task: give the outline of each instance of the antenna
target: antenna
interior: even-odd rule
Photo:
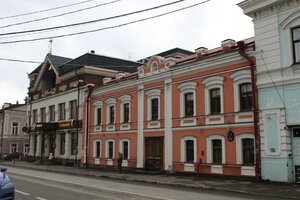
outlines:
[[[53,41],[52,37],[49,41],[49,54],[52,54],[52,45]]]

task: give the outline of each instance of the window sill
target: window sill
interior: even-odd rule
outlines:
[[[185,117],[180,120],[180,125],[183,126],[195,126],[196,124],[196,117]]]

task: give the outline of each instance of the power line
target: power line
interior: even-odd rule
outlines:
[[[121,27],[136,23],[152,19],[160,17],[174,13],[191,8],[210,1],[212,0],[205,0],[205,1],[193,4],[189,6],[184,7],[160,14],[149,17],[136,20],[125,23],[120,24],[106,27],[103,28],[90,30],[67,34],[58,35],[54,36],[43,37],[31,39],[17,40],[14,41],[0,42],[0,44],[8,44],[26,42],[30,42],[48,39],[60,38],[65,37],[71,36],[78,35],[95,32]]]
[[[5,26],[0,26],[0,28],[6,28],[19,25],[26,24],[28,23],[40,21],[48,19],[55,18],[71,14],[92,9],[102,6],[111,4],[122,0],[115,0],[113,1],[107,2],[84,8],[72,11],[63,13],[62,14],[54,15],[46,17],[36,19],[32,20],[25,21],[12,24],[4,25]]]
[[[5,61],[17,62],[26,63],[32,63],[37,64],[38,62],[38,64],[43,62],[34,61],[24,60],[14,59],[4,58],[0,58],[0,60]]]
[[[4,33],[0,34],[0,36],[12,35],[28,33],[39,32],[51,30],[53,30],[65,28],[72,27],[89,24],[104,21],[114,19],[131,15],[149,11],[175,4],[185,1],[188,1],[186,0],[178,0],[176,1],[175,1],[157,6],[145,9],[123,14],[110,17],[104,18],[88,21],[71,24],[64,25],[60,26],[44,28],[40,29],[36,29],[24,31],[12,32]]]
[[[73,6],[86,3],[93,1],[96,1],[94,0],[87,0],[85,1],[79,2],[71,4],[69,4],[62,6],[46,9],[38,11],[31,12],[27,13],[19,14],[10,16],[0,17],[0,21],[2,19],[14,18],[24,16],[31,15],[33,14],[45,12],[59,9]]]

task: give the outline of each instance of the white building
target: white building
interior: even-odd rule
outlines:
[[[259,99],[260,115],[261,149],[261,171],[262,179],[283,182],[300,182],[300,81],[300,0],[245,0],[238,5],[243,9],[245,14],[253,18],[255,32],[257,79],[257,83]]]

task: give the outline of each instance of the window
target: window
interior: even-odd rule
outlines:
[[[151,119],[152,121],[157,120],[158,120],[158,99],[156,98],[152,99],[151,100]]]
[[[120,151],[123,155],[123,159],[126,160],[130,159],[129,158],[129,151],[130,147],[129,143],[130,144],[129,140],[125,139],[121,139],[123,140],[120,140]]]
[[[190,136],[186,136],[181,139],[181,147],[180,145],[181,153],[181,162],[190,163],[198,162],[197,161],[197,138]]]
[[[254,141],[253,139],[245,138],[246,139],[242,139],[242,143],[243,157],[242,156],[243,160],[243,164],[246,165],[254,165]]]
[[[36,109],[34,110],[33,111],[33,123],[37,123],[38,122],[37,119],[38,121],[37,114],[37,109]]]
[[[106,143],[106,158],[109,159],[113,159],[114,157],[114,140],[107,140]]]
[[[193,117],[194,115],[194,97],[193,93],[185,93],[184,96],[185,113],[185,117]]]
[[[114,124],[115,120],[115,106],[110,106],[109,109],[109,124]]]
[[[66,112],[65,107],[65,103],[60,103],[59,106],[59,120],[65,120],[65,116]]]
[[[210,92],[210,113],[213,114],[220,114],[221,110],[220,93],[220,89],[218,88],[214,88],[216,89],[211,89]]]
[[[185,141],[186,153],[186,162],[194,162],[194,141],[192,140],[187,140]]]
[[[65,141],[66,137],[65,139],[66,135],[65,133],[61,133],[60,148],[60,155],[64,155],[65,153]]]
[[[99,140],[95,141],[94,142],[94,158],[101,158],[101,141]]]
[[[211,135],[206,138],[206,145],[207,159],[207,163],[218,164],[225,164],[226,162],[226,156],[225,141],[225,137],[221,135]]]
[[[160,98],[161,90],[155,89],[153,89],[146,92],[147,98],[147,120],[149,121],[148,124],[148,128],[158,128],[160,127],[160,123],[150,123],[150,121],[156,121],[160,120]]]
[[[72,134],[71,132],[71,155],[76,155],[78,152],[78,134],[77,132],[73,132]]]
[[[128,123],[129,121],[129,103],[124,103],[123,106],[123,123]]]
[[[70,119],[77,119],[77,111],[78,113],[77,106],[77,100],[73,100],[69,102],[70,110]]]
[[[186,82],[188,83],[183,83],[178,86],[178,88],[180,91],[180,117],[192,117],[196,115],[196,89],[197,83],[193,82]]]
[[[129,95],[123,95],[119,98],[120,100],[121,105],[120,108],[120,122],[123,123],[125,123],[123,124],[121,124],[120,129],[123,130],[127,128],[128,129],[130,129],[129,124],[127,126],[127,122],[128,124],[130,121],[130,110],[131,100],[131,96]],[[124,124],[126,124],[125,126]]]
[[[223,85],[224,77],[218,76],[215,76],[207,78],[201,82],[205,85],[205,114],[207,115],[216,114],[220,114],[224,112],[223,97]],[[222,117],[221,121],[217,121],[215,122],[219,123],[224,121],[224,117],[222,115],[221,119]],[[210,123],[210,121],[206,119],[206,123]]]
[[[102,117],[101,116],[102,112],[102,108],[97,108],[96,113],[96,125],[101,125]]]
[[[219,139],[216,139],[212,140],[212,148],[213,158],[212,162],[215,164],[221,164],[222,162],[222,141]]]
[[[24,144],[24,153],[26,156],[29,152],[30,145],[28,144]]]
[[[294,59],[294,63],[299,63],[300,61],[300,27],[298,27],[293,29],[292,30],[292,35],[293,49]]]
[[[55,121],[55,106],[53,105],[51,106],[49,106],[49,112],[50,116],[49,117],[49,121],[51,122]]]
[[[40,109],[41,118],[41,122],[46,122],[46,108],[44,107]]]
[[[240,107],[241,111],[246,111],[251,110],[253,105],[252,104],[252,88],[251,83],[244,83],[240,85]]]
[[[95,131],[101,131],[101,127],[98,127],[102,125],[102,114],[103,108],[102,110],[103,103],[100,101],[98,101],[93,104],[94,106],[94,115],[95,115],[94,119]]]
[[[152,63],[151,66],[151,72],[157,71],[158,69],[158,65],[155,61],[155,63]]]
[[[10,153],[14,153],[17,152],[17,144],[13,143],[15,144],[11,144],[10,147]]]
[[[12,133],[10,134],[14,135],[18,135],[18,123],[14,122],[12,124]]]

